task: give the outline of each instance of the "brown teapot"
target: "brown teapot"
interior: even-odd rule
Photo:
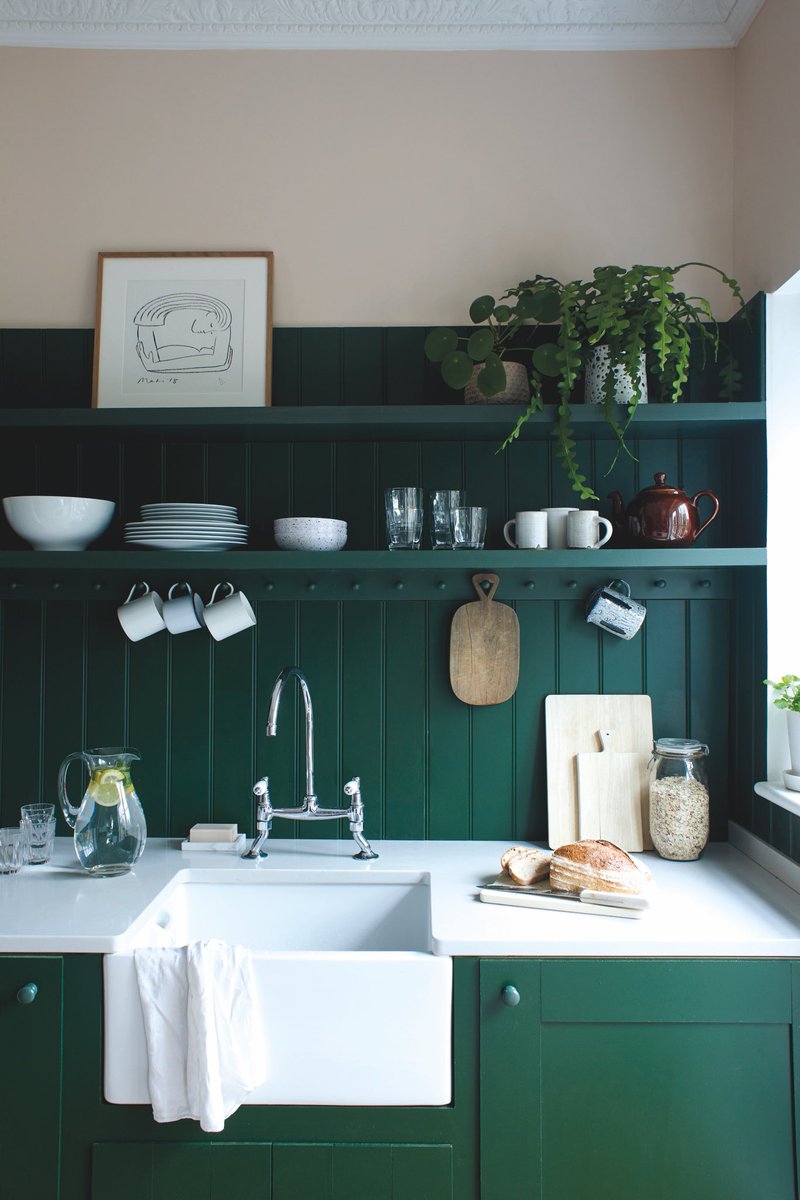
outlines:
[[[666,473],[660,472],[654,475],[655,484],[641,490],[624,512],[624,503],[618,490],[611,492],[608,497],[613,503],[613,523],[628,539],[631,545],[651,547],[683,547],[691,545],[718,514],[720,501],[712,491],[703,489],[690,498],[679,488],[666,484]],[[711,515],[701,524],[696,502],[703,496],[709,497],[713,505]]]

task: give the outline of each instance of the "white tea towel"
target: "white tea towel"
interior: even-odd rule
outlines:
[[[177,948],[146,948],[133,951],[146,1033],[148,1060],[148,1082],[155,1121],[167,1122],[184,1118],[196,1119],[206,1132],[221,1132],[225,1120],[266,1076],[266,1050],[251,955],[246,948],[214,940]]]

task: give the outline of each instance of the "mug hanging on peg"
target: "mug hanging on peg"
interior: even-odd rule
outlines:
[[[632,598],[630,586],[625,580],[612,580],[606,585],[596,588],[588,598],[586,606],[586,620],[613,634],[626,640],[632,639],[639,630],[644,621],[646,614],[645,606]]]

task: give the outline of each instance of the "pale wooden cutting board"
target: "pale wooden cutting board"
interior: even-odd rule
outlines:
[[[616,731],[610,729],[596,731],[601,748],[595,753],[580,752],[577,756],[579,838],[600,838],[612,842],[624,850],[636,852],[644,850],[643,831],[643,817],[647,804],[647,784],[646,771],[648,756],[637,752],[619,752],[616,748]]]
[[[599,748],[597,730],[614,729],[617,753],[639,753],[645,763],[651,757],[653,741],[651,699],[645,695],[550,695],[545,701],[548,804],[548,841],[552,849],[580,837],[578,802],[577,758],[580,753],[596,754]],[[646,802],[642,805],[642,828],[644,849],[651,848]],[[643,770],[643,795],[646,799]]]
[[[450,642],[450,681],[455,695],[465,703],[479,706],[503,703],[515,692],[519,676],[519,623],[515,612],[509,606],[492,601],[499,583],[499,576],[492,574],[475,574],[471,580],[480,599],[459,607],[453,618]],[[485,582],[491,584],[486,592],[481,585]]]

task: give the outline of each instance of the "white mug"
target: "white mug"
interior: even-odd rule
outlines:
[[[613,526],[608,519],[600,516],[598,510],[574,510],[567,515],[567,543],[570,548],[591,549],[597,549],[609,541],[613,533]],[[601,538],[600,531],[601,527],[605,527],[605,534]]]
[[[213,590],[210,601],[205,608],[203,616],[205,624],[214,639],[220,641],[256,624],[256,616],[247,598],[241,591],[237,592],[230,582],[218,583]],[[227,594],[218,600],[217,593],[221,589],[230,589]]]
[[[124,632],[130,640],[136,642],[164,629],[163,603],[160,597],[145,581],[133,585],[126,600],[117,610],[117,615]],[[141,587],[145,591],[139,596],[134,595]]]
[[[547,514],[547,544],[550,549],[567,549],[567,515],[579,510],[571,507],[552,507],[541,510]]]
[[[168,598],[163,607],[163,616],[165,624],[169,632],[174,635],[203,628],[204,605],[199,595],[195,593],[188,582],[172,584],[168,592]],[[178,595],[174,594],[180,589],[185,589],[184,594]]]
[[[524,511],[516,513],[514,518],[508,521],[504,526],[503,532],[505,541],[514,548],[531,549],[548,548],[548,526],[547,513],[542,511]],[[513,526],[516,536],[510,535]]]

